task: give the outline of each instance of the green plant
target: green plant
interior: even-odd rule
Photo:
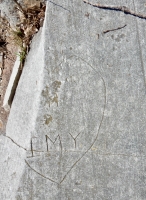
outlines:
[[[19,57],[21,65],[21,69],[23,65],[27,54],[26,48],[22,48],[20,52],[17,54]]]
[[[12,32],[12,38],[14,42],[14,44],[18,46],[20,50],[18,54],[15,55],[19,56],[20,61],[21,65],[21,69],[23,65],[26,57],[27,51],[27,49],[23,47],[23,41],[25,37],[25,36],[24,32],[20,29],[19,29],[15,31],[13,29]]]

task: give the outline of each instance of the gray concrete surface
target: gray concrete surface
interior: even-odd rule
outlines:
[[[83,3],[82,1],[56,0],[47,2],[47,7],[44,25],[34,39],[19,83],[11,110],[7,127],[6,138],[1,137],[2,161],[1,167],[2,175],[0,190],[1,199],[34,200],[132,200],[146,200],[146,133],[146,89],[145,76],[146,62],[145,49],[146,41],[145,37],[146,21],[123,13],[110,10],[102,10]],[[133,1],[107,0],[100,3],[125,6],[140,13],[146,13],[143,1]],[[126,26],[123,29],[102,33],[107,30],[115,29],[122,26]]]

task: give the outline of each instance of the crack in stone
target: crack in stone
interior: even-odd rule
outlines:
[[[133,15],[131,16],[137,17],[142,19],[146,19],[146,15],[145,15],[138,13],[135,12],[130,10],[130,9],[124,6],[117,6],[109,5],[95,4],[85,0],[83,0],[83,2],[90,5],[94,7],[99,7],[97,8],[103,9],[117,11],[122,12],[126,14]]]

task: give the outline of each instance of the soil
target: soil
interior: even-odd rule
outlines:
[[[9,115],[9,113],[8,111],[6,112],[3,107],[3,102],[5,94],[13,68],[16,58],[17,49],[18,49],[11,39],[9,23],[4,19],[0,18],[0,134],[1,134],[5,135],[6,129],[7,120]]]

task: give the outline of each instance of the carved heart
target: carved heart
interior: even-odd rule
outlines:
[[[39,156],[37,157],[26,161],[27,165],[40,175],[50,180],[51,181],[59,184],[63,182],[67,176],[81,159],[88,153],[97,140],[104,116],[104,114],[106,103],[106,88],[104,80],[94,68],[83,59],[73,55],[56,67],[52,67],[45,78],[46,86],[42,93],[42,101],[38,115],[37,137],[36,146],[33,142],[33,156]],[[56,94],[58,98],[57,103],[49,100],[55,96]],[[39,116],[43,116],[48,123],[42,123]],[[39,152],[42,147],[43,147],[43,151]],[[59,83],[59,87],[57,87],[57,83]],[[45,118],[49,115],[49,119]]]

